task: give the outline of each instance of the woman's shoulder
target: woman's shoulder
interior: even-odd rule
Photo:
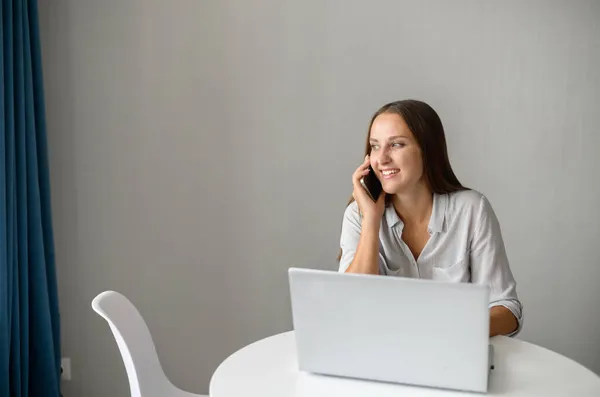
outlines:
[[[480,192],[476,190],[472,189],[466,189],[454,192],[448,194],[449,202],[452,204],[463,207],[466,206],[478,206],[484,195]]]
[[[351,201],[353,202],[349,203],[344,212],[344,219],[350,219],[348,220],[358,221],[360,220],[360,216],[358,208],[358,205],[356,201]]]
[[[482,193],[473,189],[466,189],[463,190],[447,194],[448,200],[448,209],[453,212],[481,214],[482,212],[486,212],[492,208],[486,196]]]

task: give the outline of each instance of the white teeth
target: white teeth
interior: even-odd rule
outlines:
[[[398,172],[398,170],[387,170],[382,172],[384,176],[385,175],[389,175],[394,174]]]

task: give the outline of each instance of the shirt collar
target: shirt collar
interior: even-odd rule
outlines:
[[[433,207],[428,228],[429,228],[430,232],[442,232],[444,229],[444,223],[447,210],[448,200],[448,194],[440,194],[434,193],[433,198]]]
[[[403,226],[403,223],[397,213],[392,203],[390,202],[386,207],[385,212],[385,216],[387,224],[390,228],[394,228],[395,226],[399,224]]]
[[[444,231],[444,223],[447,210],[448,200],[448,194],[440,194],[434,193],[433,198],[433,206],[428,228],[431,233]],[[394,206],[390,203],[385,210],[385,216],[388,227],[393,228],[398,225],[403,227],[403,223],[395,210]]]

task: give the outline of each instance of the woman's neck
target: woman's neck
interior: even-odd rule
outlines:
[[[409,192],[394,195],[392,202],[397,213],[405,225],[421,225],[429,222],[433,207],[433,195],[430,189],[424,184],[419,184],[416,188]]]

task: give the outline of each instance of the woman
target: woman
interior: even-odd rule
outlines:
[[[486,284],[490,287],[490,335],[515,335],[522,327],[522,306],[516,293],[516,283],[511,272],[497,218],[487,198],[480,193],[462,186],[453,172],[449,162],[443,126],[437,113],[426,103],[414,100],[404,100],[385,105],[372,117],[367,138],[365,161],[353,173],[353,197],[344,214],[341,236],[340,272],[373,274]],[[383,191],[376,203],[372,200],[359,181],[370,172],[369,165],[383,186]]]

